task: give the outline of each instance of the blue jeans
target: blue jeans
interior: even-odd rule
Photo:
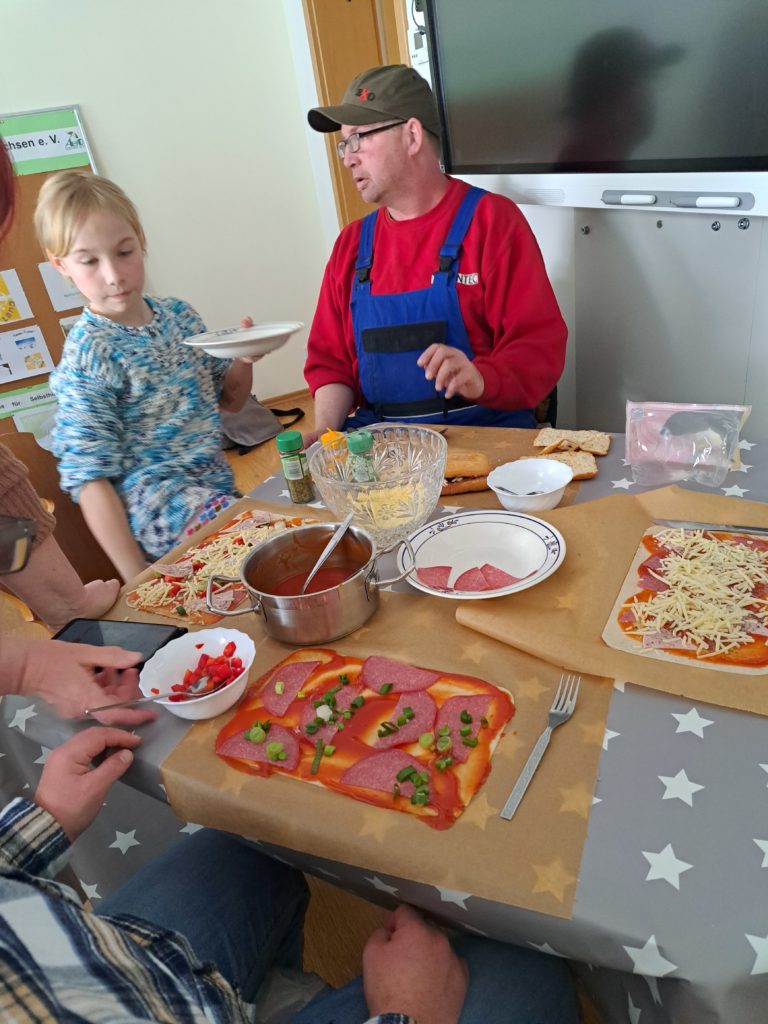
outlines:
[[[579,1011],[574,988],[565,961],[538,952],[462,933],[452,943],[455,951],[467,961],[469,977],[468,990],[459,1024],[579,1024]],[[342,988],[318,996],[293,1018],[291,1024],[362,1024],[369,1016],[363,993],[362,979],[358,977]]]
[[[212,961],[247,1001],[251,1002],[272,965],[300,969],[304,915],[308,898],[307,886],[301,873],[270,858],[234,836],[205,829],[176,844],[137,873],[97,906],[99,916],[126,913],[186,936],[198,959]],[[566,964],[555,957],[463,933],[454,940],[454,948],[469,964],[469,986],[460,1024],[576,1024],[579,1012]],[[361,1024],[369,1017],[360,977],[340,989],[320,994],[293,1018],[293,1024]]]
[[[138,872],[98,905],[97,915],[129,914],[186,936],[199,961],[213,961],[230,983],[237,987],[245,1000],[251,1003],[263,979],[273,965],[301,969],[304,915],[308,900],[308,888],[301,873],[260,853],[256,847],[225,833],[204,829],[179,842]]]

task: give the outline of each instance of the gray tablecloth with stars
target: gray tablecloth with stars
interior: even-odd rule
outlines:
[[[685,700],[617,681],[612,698],[571,921],[495,904],[467,893],[419,884],[264,844],[266,851],[302,869],[384,904],[405,901],[421,907],[450,924],[570,959],[606,1021],[636,1024],[755,1024],[768,1016],[768,723],[764,718]],[[98,901],[149,858],[199,826],[177,820],[164,801],[157,768],[187,729],[184,722],[165,714],[159,727],[148,729],[136,763],[109,796],[97,823],[76,844],[70,879],[86,898]],[[0,777],[4,797],[32,793],[47,753],[74,728],[56,720],[39,700],[5,698],[0,727]],[[729,474],[719,493],[768,501],[768,443],[741,442],[741,469]],[[617,436],[595,479],[581,486],[577,502],[618,491],[638,491],[623,460],[623,437]],[[268,502],[287,500],[282,478],[271,478],[251,495]]]

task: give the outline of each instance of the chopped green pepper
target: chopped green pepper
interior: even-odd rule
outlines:
[[[283,695],[285,691],[285,683],[280,680],[275,682],[274,690],[277,695]]]
[[[461,726],[459,730],[460,736],[465,737],[470,736],[472,731],[471,726],[467,725],[465,726]]]
[[[266,744],[266,751],[267,757],[271,760],[278,760],[281,753],[285,753],[282,743],[275,741]]]
[[[451,748],[452,742],[449,736],[439,736],[436,742],[436,747],[438,751],[442,752],[447,750]]]
[[[175,610],[176,614],[180,616],[186,616],[187,614],[186,610],[183,605],[178,605]]]
[[[365,702],[363,695],[359,695],[353,699],[350,704],[350,707],[355,708],[359,708],[363,706]]]
[[[405,766],[396,775],[397,782],[403,782],[409,780],[413,776],[417,774],[413,766]]]
[[[336,746],[328,744],[324,746],[323,752],[324,756],[332,757],[336,750]]]
[[[466,738],[466,737],[462,739],[463,746],[464,745],[471,748],[478,746],[478,741],[477,737],[471,738]]]
[[[419,744],[423,749],[428,750],[432,749],[435,743],[435,738],[433,732],[425,732],[420,735],[418,740]]]
[[[384,695],[388,694],[393,688],[393,683],[384,683],[379,689],[379,694]]]
[[[465,724],[469,724],[473,721],[472,716],[468,711],[469,710],[463,709],[460,714],[460,721]]]
[[[314,758],[310,770],[311,774],[317,774],[324,751],[324,743],[322,739],[318,739],[316,745]]]

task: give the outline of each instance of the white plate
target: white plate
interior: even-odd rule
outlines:
[[[516,578],[516,582],[493,589],[483,590],[446,590],[431,586],[418,579],[414,571],[408,578],[408,582],[425,593],[453,599],[470,600],[503,596],[527,589],[541,582],[557,570],[565,556],[565,540],[552,525],[529,515],[507,511],[469,510],[426,524],[410,536],[417,569],[439,566],[451,566],[447,582],[451,588],[458,577],[467,570],[489,564]],[[402,573],[410,562],[405,546],[398,551],[398,568]]]
[[[241,356],[261,356],[273,351],[280,347],[295,333],[304,327],[303,322],[278,322],[260,323],[248,328],[229,328],[205,333],[185,339],[185,344],[195,347],[201,347],[209,354],[223,358],[233,358]]]

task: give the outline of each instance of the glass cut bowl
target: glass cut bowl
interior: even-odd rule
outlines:
[[[368,531],[381,551],[403,540],[413,531],[425,523],[434,510],[443,484],[447,449],[447,442],[438,432],[420,427],[375,425],[367,428],[373,436],[372,458],[376,479],[372,482],[361,483],[351,479],[348,452],[345,445],[334,447],[321,447],[312,454],[309,464],[311,474],[325,504],[340,519],[352,511],[354,521]]]

